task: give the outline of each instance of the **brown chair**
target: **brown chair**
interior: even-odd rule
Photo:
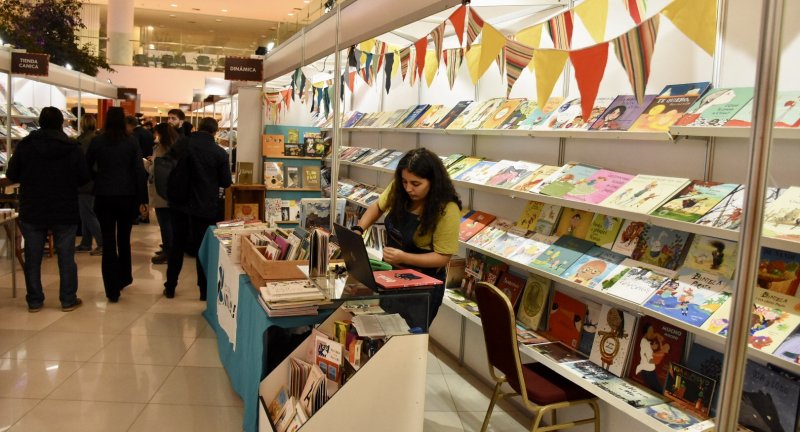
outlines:
[[[515,326],[516,321],[512,305],[506,296],[494,286],[481,281],[476,288],[476,298],[481,318],[491,377],[496,383],[481,431],[486,432],[495,403],[502,397],[520,395],[525,405],[536,414],[531,427],[532,432],[542,432],[569,428],[584,424],[594,423],[596,432],[600,432],[600,415],[597,400],[592,394],[540,363],[521,364],[516,337]],[[594,412],[594,417],[558,424],[556,409],[588,404]],[[539,427],[544,415],[551,412],[551,425]],[[508,383],[515,393],[502,393],[501,388],[504,383]],[[499,370],[503,375],[499,376],[495,369]]]

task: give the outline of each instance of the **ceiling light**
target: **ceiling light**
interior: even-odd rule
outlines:
[[[174,18],[177,16],[174,14],[169,14],[169,17]]]
[[[73,69],[72,65],[70,63],[66,63],[65,66],[66,69],[71,70]]]
[[[310,2],[310,0],[304,0],[305,5],[306,4],[309,4]]]
[[[155,49],[155,45],[153,44],[149,44],[148,47],[148,49],[153,50]]]
[[[294,13],[288,13],[288,16],[294,16]]]
[[[228,9],[221,9],[221,12],[225,13],[228,12]]]
[[[176,8],[178,7],[178,5],[173,3],[174,4],[170,4],[171,7]]]
[[[267,51],[271,51],[274,48],[275,44],[273,41],[270,41],[267,45],[266,47]]]
[[[154,30],[154,27],[152,26],[147,26],[147,30],[151,30],[150,31]]]
[[[216,22],[222,22],[222,19],[215,19]]]

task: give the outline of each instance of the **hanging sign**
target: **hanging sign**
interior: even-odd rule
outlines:
[[[242,57],[233,57],[225,56],[224,75],[224,79],[234,81],[255,81],[259,82],[263,81],[263,60],[261,59],[246,58]]]
[[[17,74],[39,76],[48,76],[49,70],[49,54],[33,53],[12,52],[12,61],[11,70],[12,74]]]
[[[137,88],[117,88],[117,99],[120,99],[130,101],[135,101],[137,98]]]

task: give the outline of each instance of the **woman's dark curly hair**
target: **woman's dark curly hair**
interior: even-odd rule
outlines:
[[[423,235],[433,231],[446,206],[450,202],[455,202],[461,208],[461,201],[440,158],[434,153],[425,148],[418,148],[407,153],[401,158],[395,172],[393,190],[390,196],[390,209],[387,219],[396,223],[400,223],[407,214],[406,210],[412,202],[403,185],[402,172],[406,169],[413,174],[430,181],[430,189],[425,200],[424,207],[420,218],[419,233]]]

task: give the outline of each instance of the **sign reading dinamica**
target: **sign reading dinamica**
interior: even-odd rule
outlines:
[[[12,74],[17,74],[39,76],[48,76],[49,70],[49,54],[33,53],[12,52],[12,61],[11,70]]]
[[[225,80],[238,81],[255,81],[260,82],[263,78],[263,59],[257,59],[238,57],[225,57],[224,76]]]

